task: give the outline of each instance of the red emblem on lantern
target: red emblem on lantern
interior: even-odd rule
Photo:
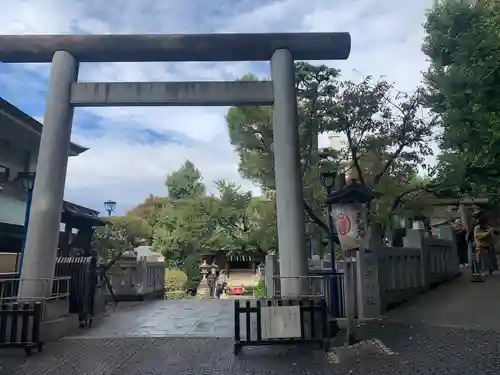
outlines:
[[[351,231],[351,222],[348,216],[344,214],[338,214],[337,217],[337,230],[339,235],[345,235]]]

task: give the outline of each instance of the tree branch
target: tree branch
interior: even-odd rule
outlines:
[[[402,142],[404,143],[401,143],[397,150],[394,152],[385,165],[381,172],[377,173],[377,174],[374,179],[374,185],[377,185],[380,181],[384,175],[401,153],[406,146],[406,142]]]
[[[352,135],[349,129],[346,130],[346,135],[348,142],[352,161],[356,170],[358,175],[357,177],[359,182],[363,185],[365,185],[365,182],[361,167],[360,166],[358,157],[357,152],[357,148],[354,144],[354,142],[352,138]]]
[[[322,229],[326,232],[326,234],[330,235],[330,230],[327,224],[322,221],[314,212],[312,208],[308,205],[308,204],[304,199],[304,207],[307,214],[312,221]],[[335,228],[331,228],[334,232],[333,236],[334,236],[335,243],[340,244],[337,233]]]
[[[421,190],[432,194],[436,192],[438,190],[428,189],[430,188],[422,185],[420,185],[412,188],[404,192],[403,192],[397,196],[391,207],[390,213],[393,214],[400,205],[403,198],[407,195],[418,191]]]

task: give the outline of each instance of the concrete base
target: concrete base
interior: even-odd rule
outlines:
[[[64,317],[52,320],[44,321],[41,323],[40,332],[40,337],[43,342],[47,342],[54,341],[75,332],[79,327],[79,318],[77,314],[71,314]]]
[[[69,312],[69,300],[50,300],[44,302],[44,321],[50,321],[55,320],[67,316]]]

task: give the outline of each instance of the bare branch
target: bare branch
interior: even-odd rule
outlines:
[[[360,168],[359,159],[357,153],[357,148],[354,144],[354,143],[351,132],[348,128],[346,131],[346,135],[348,142],[351,155],[351,158],[358,175],[357,177],[359,182],[365,186],[365,182],[361,167]]]

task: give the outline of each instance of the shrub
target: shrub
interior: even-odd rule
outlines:
[[[182,290],[183,292],[187,281],[187,276],[182,270],[178,269],[167,269],[165,277],[165,288],[167,292],[177,291]]]
[[[186,295],[187,294],[183,291],[174,291],[172,292],[167,292],[167,299],[172,300],[178,300],[187,298]]]
[[[199,268],[201,261],[199,256],[195,254],[191,255],[190,255],[185,259],[183,268],[188,280],[194,282],[199,282],[201,279],[200,272],[200,268]]]
[[[258,283],[256,287],[254,288],[253,293],[255,299],[263,299],[266,297],[265,292],[265,282],[264,278],[261,278]]]

